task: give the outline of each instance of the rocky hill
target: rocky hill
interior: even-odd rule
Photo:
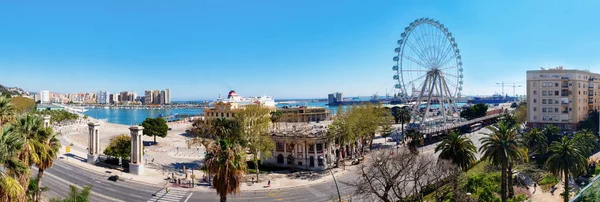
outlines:
[[[18,87],[6,87],[2,85],[0,85],[0,93],[4,95],[19,96],[30,96],[30,93]]]

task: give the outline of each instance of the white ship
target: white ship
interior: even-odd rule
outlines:
[[[228,94],[227,99],[221,98],[220,94],[219,97],[215,102],[222,102],[237,103],[238,105],[259,104],[260,104],[267,107],[275,107],[276,105],[275,101],[274,100],[271,96],[266,96],[264,95],[256,97],[249,97],[247,98],[239,96],[234,90],[231,90]]]

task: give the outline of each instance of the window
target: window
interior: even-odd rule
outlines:
[[[293,165],[294,158],[293,155],[292,156],[291,154],[287,156],[287,164],[289,165]]]
[[[233,112],[232,114],[231,112],[231,116],[234,117],[235,117]]]
[[[536,103],[536,99],[533,99],[533,103]]]
[[[554,95],[557,96],[559,95],[559,91],[555,91]]]
[[[318,156],[318,166],[324,166],[324,160],[323,156]]]
[[[542,96],[546,96],[547,94],[547,92],[546,91],[542,91]]]
[[[558,112],[558,108],[554,108],[554,112]]]
[[[316,144],[316,147],[317,153],[322,153],[323,151],[323,144]]]
[[[277,163],[280,164],[284,164],[284,158],[282,154],[279,154],[277,157]]]
[[[226,117],[229,117],[229,113],[226,113]]]
[[[547,85],[546,81],[545,83],[544,81],[542,84],[542,87],[546,87]]]
[[[546,108],[542,108],[542,112],[546,112]]]
[[[553,100],[555,101],[554,104],[558,104],[558,102],[559,104],[558,99]]]
[[[284,150],[283,143],[279,142],[277,142],[276,145],[276,151],[281,152],[285,151]]]
[[[555,87],[558,87],[559,83],[555,83]]]
[[[537,120],[537,115],[534,115],[533,118],[535,120]]]
[[[309,165],[310,167],[314,167],[315,165],[314,164],[314,160],[315,160],[313,156],[310,156],[309,161]]]
[[[542,99],[542,104],[546,104],[546,99]]]
[[[221,116],[222,117],[224,117],[224,113],[222,111]]]
[[[536,107],[533,107],[533,111],[535,112],[536,111]]]

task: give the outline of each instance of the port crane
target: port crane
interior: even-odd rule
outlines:
[[[519,83],[523,83],[521,82],[499,82],[501,83],[496,83],[497,85],[501,85],[502,87],[502,96],[505,96],[504,92],[504,88],[505,86],[510,87],[514,88],[513,89],[513,96],[517,97],[516,96],[516,95],[515,91],[516,87],[523,87],[520,85],[516,85]]]

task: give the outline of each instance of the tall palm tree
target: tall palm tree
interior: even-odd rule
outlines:
[[[476,154],[477,150],[472,141],[468,138],[464,136],[460,136],[458,132],[454,131],[449,134],[441,143],[436,146],[435,153],[440,152],[439,157],[441,159],[449,160],[459,168],[465,171],[469,169],[476,161],[475,152]]]
[[[212,146],[206,156],[205,163],[208,172],[214,175],[212,186],[220,197],[220,202],[226,202],[228,194],[240,194],[240,184],[247,171],[245,151],[238,145],[232,144],[228,139],[221,139],[217,145]]]
[[[9,97],[3,96],[0,95],[0,126],[1,126],[15,119],[15,112],[14,107],[11,102],[11,100]]]
[[[53,166],[53,161],[57,158],[59,151],[61,147],[60,141],[56,137],[56,133],[53,132],[51,128],[45,128],[44,130],[40,130],[38,134],[38,138],[44,143],[42,147],[36,148],[36,152],[39,158],[39,160],[36,164],[38,168],[37,182],[35,198],[35,201],[38,202],[40,201],[41,193],[41,183],[43,175],[45,170]]]
[[[569,174],[575,175],[584,171],[587,164],[587,161],[579,147],[577,146],[575,140],[564,137],[559,141],[553,142],[549,149],[551,153],[550,157],[546,160],[546,165],[551,172],[555,175],[564,177],[564,184],[565,190],[563,194],[564,200],[565,202],[569,202],[569,184],[568,182]]]
[[[579,147],[580,150],[584,156],[585,157],[591,156],[596,149],[597,149],[598,139],[590,130],[585,129],[576,133],[574,137],[573,138],[573,142],[574,140],[576,146]]]
[[[79,190],[76,186],[72,185],[70,185],[70,190],[69,195],[65,198],[64,199],[56,198],[50,199],[50,202],[75,202],[73,201],[80,202],[87,202],[89,201],[89,197],[91,194],[91,189],[92,187],[88,185],[88,186],[83,187],[83,189]]]
[[[229,139],[233,133],[235,129],[235,122],[231,120],[229,120],[225,118],[216,118],[212,123],[211,128],[211,132],[218,138],[224,138]]]
[[[23,147],[23,142],[19,135],[14,132],[12,126],[5,126],[0,133],[0,201],[11,201],[16,200],[25,195],[24,187],[15,179],[22,175],[29,175],[29,169],[20,159],[16,158]]]
[[[547,152],[548,146],[548,138],[537,129],[535,128],[533,129],[527,133],[522,134],[523,143],[527,146],[531,154],[544,154]]]
[[[282,111],[274,111],[270,112],[270,119],[273,124],[274,131],[276,128],[277,130],[277,125],[276,125],[280,120],[283,114]]]
[[[502,180],[501,187],[501,198],[503,202],[507,202],[507,170],[509,163],[521,159],[526,158],[526,151],[521,146],[514,126],[503,121],[502,121],[495,125],[486,127],[493,132],[485,135],[487,135],[479,140],[483,143],[479,151],[483,153],[482,160],[487,160],[497,165],[501,165],[502,170],[501,175]]]
[[[45,143],[41,141],[40,142],[41,138],[39,138],[40,130],[43,130],[42,121],[38,116],[28,114],[18,118],[15,123],[14,132],[19,135],[23,142],[23,148],[19,153],[18,157],[28,168],[35,164],[39,162],[40,159],[36,150],[44,147]],[[28,186],[30,177],[29,175],[23,175],[19,177],[19,181],[23,187]]]
[[[405,109],[402,109],[397,112],[398,120],[402,125],[402,131],[404,135],[404,124],[410,123],[411,119],[411,112],[409,110]]]

